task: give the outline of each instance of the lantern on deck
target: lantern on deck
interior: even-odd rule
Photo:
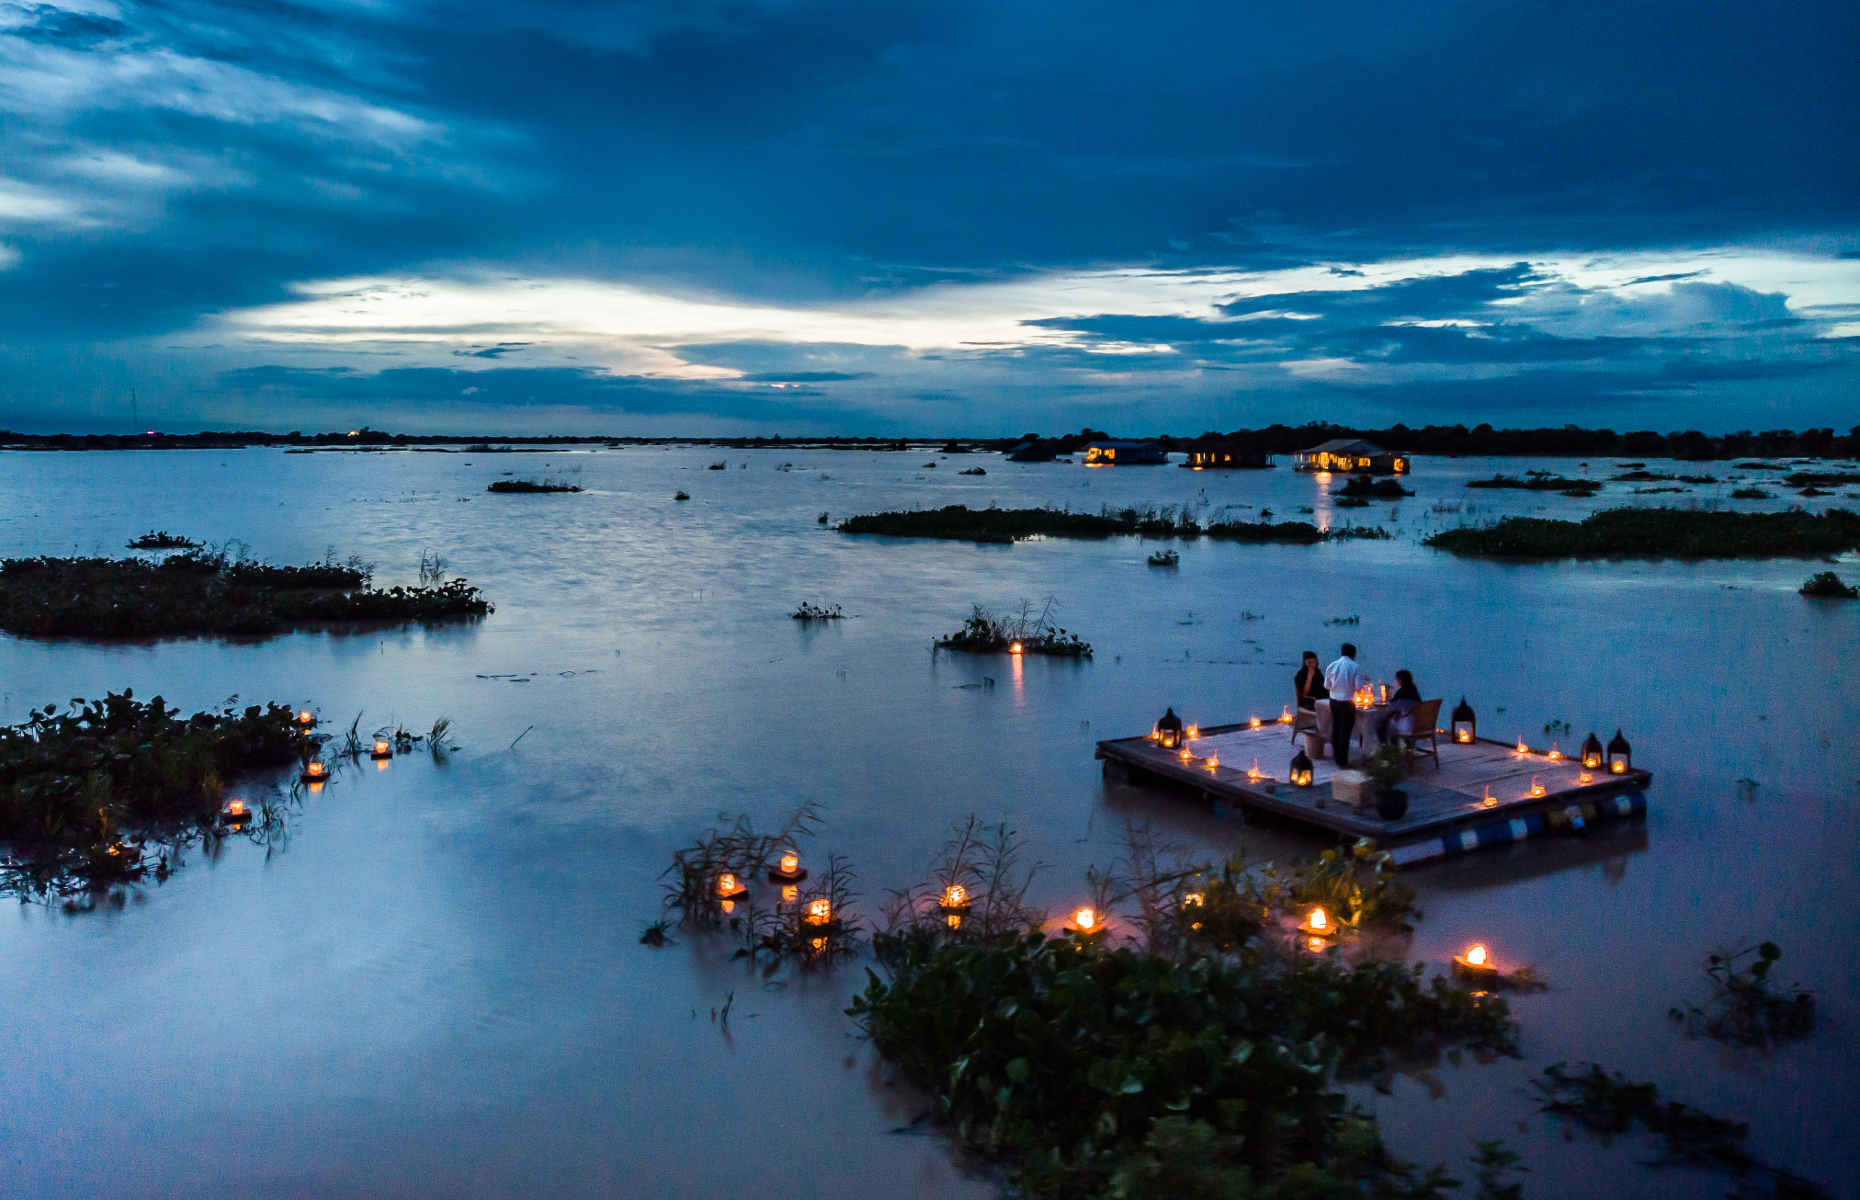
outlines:
[[[391,743],[385,738],[376,738],[373,743],[371,757],[378,760],[391,758],[393,754]]]
[[[1607,749],[1607,761],[1610,772],[1616,774],[1626,773],[1631,767],[1631,756],[1630,745],[1618,728],[1616,733],[1609,743]]]
[[[775,866],[768,871],[772,882],[792,883],[805,878],[808,872],[802,868],[797,854],[791,850],[784,850],[780,855]]]
[[[1290,706],[1284,706],[1278,720],[1280,724],[1292,724],[1294,720],[1294,715],[1291,710]]]
[[[1252,714],[1249,719],[1249,728],[1256,730],[1262,728],[1262,719],[1256,714]]]
[[[1531,784],[1529,790],[1529,796],[1533,798],[1540,798],[1546,795],[1547,791],[1546,787],[1541,781],[1540,776],[1532,775]]]
[[[1201,737],[1198,725],[1194,723],[1189,723],[1184,732],[1185,739],[1192,740]]]
[[[1456,743],[1469,744],[1476,739],[1476,714],[1463,695],[1461,700],[1451,714],[1451,721],[1453,738]]]
[[[1581,746],[1580,758],[1583,767],[1590,770],[1599,769],[1603,764],[1603,746],[1595,734],[1591,732]]]
[[[1313,780],[1313,762],[1301,747],[1292,757],[1289,767],[1289,780],[1295,787],[1311,787]]]
[[[1159,743],[1162,748],[1171,750],[1180,748],[1183,741],[1183,723],[1170,706],[1156,726]]]

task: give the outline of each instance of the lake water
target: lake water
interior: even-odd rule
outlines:
[[[1179,570],[1151,570],[1136,539],[991,546],[846,537],[816,522],[868,510],[944,504],[1191,505],[1337,521],[1323,482],[1296,474],[1009,464],[992,455],[634,448],[518,454],[191,452],[0,455],[0,554],[116,553],[131,535],[161,527],[282,561],[359,554],[385,584],[411,582],[423,551],[439,552],[498,605],[483,623],[439,630],[105,646],[0,639],[0,722],[22,721],[31,707],[131,687],[192,711],[237,696],[315,707],[332,726],[455,722],[461,751],[344,768],[270,852],[236,838],[120,908],[75,915],[32,903],[0,910],[0,1192],[9,1195],[993,1195],[936,1137],[904,1131],[922,1102],[890,1084],[841,1011],[864,969],[763,978],[700,936],[654,951],[636,940],[661,909],[661,870],[718,814],[745,811],[767,826],[806,800],[826,806],[827,826],[806,852],[850,857],[869,918],[886,890],[920,880],[952,825],[972,813],[1014,825],[1045,864],[1034,897],[1057,908],[1083,900],[1085,867],[1115,860],[1125,820],[1145,821],[1210,858],[1243,841],[1256,860],[1315,853],[1317,840],[1216,821],[1182,795],[1103,781],[1093,743],[1146,730],[1167,705],[1205,724],[1279,712],[1300,650],[1356,641],[1372,674],[1412,668],[1426,696],[1471,697],[1487,735],[1545,743],[1547,723],[1626,734],[1655,778],[1647,820],[1413,870],[1424,913],[1406,954],[1438,964],[1475,938],[1546,976],[1550,991],[1515,998],[1523,1061],[1440,1063],[1359,1098],[1377,1110],[1396,1153],[1460,1169],[1475,1139],[1502,1137],[1525,1156],[1529,1194],[1720,1195],[1719,1178],[1639,1167],[1648,1145],[1568,1143],[1523,1087],[1556,1060],[1597,1060],[1716,1113],[1748,1119],[1755,1154],[1854,1195],[1860,810],[1860,605],[1805,601],[1806,562],[1493,564],[1452,559],[1417,544],[1425,531],[1525,511],[1567,516],[1628,500],[1773,508],[1726,495],[1772,473],[1650,462],[1728,481],[1650,497],[1613,483],[1594,499],[1464,489],[1467,478],[1576,463],[1421,459],[1392,521],[1398,538],[1304,547],[1182,543]],[[1705,954],[1767,937],[1783,945],[1782,976],[1815,990],[1822,1024],[1814,1037],[1764,1055],[1685,1036],[1667,1011],[1706,997]],[[1050,597],[1097,652],[1089,663],[976,659],[930,651],[977,603],[1002,610]],[[585,494],[492,497],[484,484],[507,473],[569,477]],[[847,620],[808,628],[787,616],[801,600],[843,605]],[[1384,503],[1342,519],[1390,524]]]

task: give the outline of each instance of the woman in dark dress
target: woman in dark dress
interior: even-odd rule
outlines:
[[[1396,671],[1397,689],[1390,698],[1386,710],[1377,718],[1376,731],[1379,742],[1387,745],[1391,729],[1396,720],[1407,717],[1421,702],[1422,698],[1411,672],[1406,669],[1400,669]]]
[[[1301,667],[1294,677],[1296,705],[1300,711],[1315,712],[1317,700],[1328,699],[1328,692],[1324,684],[1323,673],[1317,654],[1307,649],[1303,654]]]

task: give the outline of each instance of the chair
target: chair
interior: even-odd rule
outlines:
[[[1435,770],[1439,770],[1438,745],[1438,719],[1443,699],[1433,699],[1421,702],[1411,712],[1409,716],[1411,731],[1406,733],[1391,731],[1392,739],[1402,744],[1404,756],[1410,759],[1424,755],[1433,757]],[[1423,751],[1418,744],[1423,740],[1429,741],[1430,748]]]
[[[1301,732],[1307,732],[1316,733],[1320,731],[1315,711],[1309,711],[1302,709],[1296,709],[1294,718],[1291,724],[1291,740],[1296,743]]]

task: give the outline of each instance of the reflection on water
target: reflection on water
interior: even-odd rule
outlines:
[[[1032,899],[1065,913],[1085,901],[1083,867],[1115,858],[1125,820],[1146,821],[1199,852],[1281,861],[1317,846],[1286,829],[1219,821],[1185,795],[1103,780],[1093,743],[1143,730],[1169,705],[1209,723],[1281,711],[1299,650],[1354,640],[1377,678],[1404,666],[1449,703],[1465,691],[1495,731],[1624,729],[1655,778],[1647,822],[1487,852],[1412,873],[1425,914],[1405,952],[1439,964],[1475,940],[1544,974],[1552,990],[1517,998],[1526,1062],[1438,1064],[1372,1103],[1404,1156],[1462,1164],[1474,1138],[1504,1137],[1525,1155],[1534,1194],[1692,1195],[1710,1181],[1634,1167],[1639,1147],[1574,1152],[1532,1114],[1521,1084],[1551,1061],[1596,1059],[1709,1109],[1750,1119],[1755,1152],[1832,1183],[1856,1164],[1834,1121],[1797,1120],[1794,1096],[1811,1087],[1824,1113],[1860,1107],[1860,1075],[1845,1048],[1855,1017],[1856,696],[1837,675],[1860,613],[1796,596],[1805,563],[1499,565],[1446,559],[1415,544],[1425,531],[1515,511],[1576,516],[1610,500],[1464,490],[1464,480],[1539,464],[1422,460],[1405,482],[1418,496],[1353,512],[1355,523],[1394,521],[1398,540],[1301,547],[1182,543],[1179,571],[1150,571],[1144,543],[1039,541],[1008,547],[846,538],[815,519],[912,504],[1205,505],[1239,518],[1297,519],[1329,490],[1287,470],[1224,473],[988,463],[985,478],[919,470],[923,457],[794,450],[728,454],[748,469],[703,473],[716,451],[645,448],[581,453],[285,455],[267,451],[4,456],[0,553],[110,553],[149,527],[248,544],[278,561],[360,553],[388,584],[412,580],[422,551],[440,551],[498,605],[472,627],[284,637],[249,647],[197,640],[94,648],[0,639],[0,720],[50,700],[130,687],[193,710],[237,695],[316,707],[333,728],[454,720],[464,749],[443,765],[422,754],[348,771],[312,794],[272,852],[234,840],[126,905],[75,918],[24,905],[0,921],[11,1194],[427,1193],[686,1194],[764,1180],[794,1195],[981,1195],[934,1138],[888,1135],[923,1113],[920,1099],[887,1085],[841,1012],[860,971],[762,982],[716,940],[641,947],[670,854],[724,810],[770,822],[810,799],[828,806],[828,829],[804,854],[850,856],[870,915],[887,889],[919,880],[953,823],[972,811],[1015,825],[1046,864]],[[1667,1009],[1702,996],[1705,953],[1769,936],[1784,945],[1783,974],[1817,990],[1825,1030],[1768,1058],[1726,1053],[1672,1029]],[[976,659],[929,649],[978,603],[1000,610],[1053,594],[1094,661]],[[580,496],[486,496],[502,471],[570,473]],[[844,605],[846,620],[810,625],[788,616],[801,599]],[[734,996],[727,1032],[709,1015]]]

